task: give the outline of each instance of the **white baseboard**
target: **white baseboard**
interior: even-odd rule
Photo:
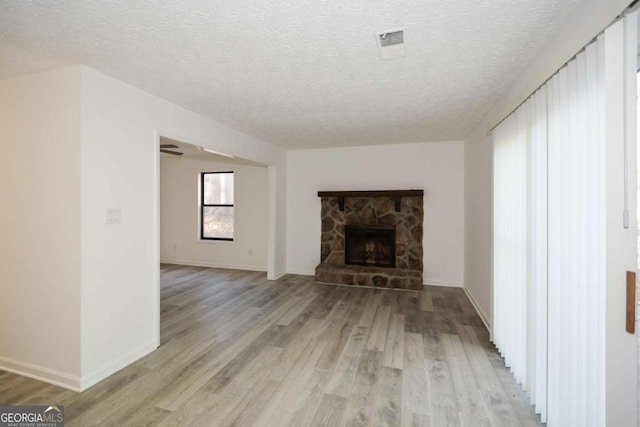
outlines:
[[[440,286],[447,287],[462,288],[464,287],[462,282],[445,281],[441,280],[431,279],[424,278],[423,281],[424,286]]]
[[[276,273],[275,277],[272,279],[267,279],[270,280],[277,280],[281,278],[287,274],[289,273],[286,271],[281,271],[283,272]]]
[[[161,259],[161,263],[165,264],[180,265],[200,267],[216,268],[227,269],[239,270],[254,271],[266,272],[267,271],[266,267],[258,266],[244,265],[222,264],[205,262],[199,261],[181,260]]]
[[[77,392],[81,392],[81,378],[72,374],[66,373],[40,366],[3,357],[0,357],[0,370],[2,370],[51,384]]]
[[[468,290],[466,287],[463,287],[465,293],[471,302],[479,316],[483,322],[488,331],[491,332],[491,328],[490,324],[487,320],[486,316],[480,308],[477,302],[473,296]]]
[[[155,350],[160,344],[154,339],[153,341],[125,355],[101,368],[89,375],[82,378],[80,386],[80,391],[83,391],[94,385],[125,367]]]

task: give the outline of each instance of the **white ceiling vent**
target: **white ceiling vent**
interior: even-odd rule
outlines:
[[[376,38],[379,54],[381,59],[390,59],[404,57],[405,53],[404,28],[394,29],[376,33]]]

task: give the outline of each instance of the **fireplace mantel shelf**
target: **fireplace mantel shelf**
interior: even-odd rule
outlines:
[[[385,197],[394,199],[396,212],[400,211],[402,197],[420,197],[424,195],[424,190],[380,190],[378,191],[318,191],[318,197],[336,197],[338,200],[340,211],[344,211],[344,199],[348,197]]]

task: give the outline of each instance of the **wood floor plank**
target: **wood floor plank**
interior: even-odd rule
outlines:
[[[496,373],[506,391],[511,397],[511,403],[518,418],[519,423],[517,425],[527,427],[538,425],[538,416],[531,416],[532,412],[532,406],[527,403],[524,393],[517,384],[507,369],[498,369]],[[498,366],[503,367],[502,363]]]
[[[296,302],[292,305],[295,307],[279,319],[275,324],[285,326],[290,324],[292,320],[302,313],[311,302],[312,301],[304,301],[301,297],[295,296],[293,298]]]
[[[5,402],[12,398],[13,395],[23,387],[35,381],[29,378],[21,376],[9,374],[8,371],[6,377],[0,385],[0,404],[6,404]]]
[[[224,387],[220,389],[204,386],[190,399],[182,405],[163,421],[161,426],[183,426],[201,422],[206,425],[212,415],[223,424],[223,420],[233,420],[238,416],[236,407],[245,407],[248,399],[255,398],[254,394],[257,390],[261,390],[269,385],[269,373],[273,365],[282,353],[282,348],[272,347],[266,347],[250,361],[238,375]]]
[[[0,397],[4,405],[15,405],[35,394],[42,388],[42,384],[38,381],[27,378],[20,378],[20,380],[16,382],[9,388],[4,391]]]
[[[322,356],[318,361],[317,367],[323,369],[332,369],[345,348],[352,331],[364,308],[362,304],[362,291],[356,290],[347,294],[336,306],[332,313],[328,316],[326,324],[324,325],[322,334],[319,338],[327,341],[327,346]]]
[[[362,353],[356,375],[353,381],[353,390],[349,394],[341,425],[350,426],[375,426],[382,425],[376,422],[379,421],[376,405],[375,389],[380,377],[380,364],[382,353],[375,351],[365,349]]]
[[[418,292],[357,288],[314,283],[312,276],[286,275],[276,281],[267,281],[265,273],[162,264],[161,269],[161,346],[155,351],[80,394],[6,372],[0,372],[0,404],[64,404],[67,426],[285,426],[290,425],[367,426],[537,426],[541,425],[489,339],[488,332],[462,289],[429,286]]]
[[[431,418],[429,415],[421,414],[417,414],[413,413],[415,414],[411,414],[410,418],[405,418],[403,415],[403,420],[402,427],[437,427],[431,423]]]
[[[39,387],[33,393],[23,397],[14,404],[19,405],[48,405],[57,401],[59,406],[66,400],[78,394],[77,393],[66,389],[64,392],[60,392],[59,387],[52,385],[50,385],[43,387],[41,383],[37,382]]]
[[[376,415],[374,425],[397,426],[401,426],[402,416],[402,373],[400,369],[382,366],[380,368],[379,380],[375,389]]]
[[[152,406],[143,406],[142,408],[129,416],[123,417],[115,417],[109,418],[109,420],[100,424],[103,427],[111,426],[116,427],[125,426],[154,427],[158,425],[171,414],[171,412],[163,409]]]
[[[431,291],[428,286],[427,286],[420,295],[420,310],[425,311],[434,311],[434,309],[431,295]]]
[[[349,291],[349,288],[342,286],[330,286],[318,294],[318,300],[320,304],[320,309],[314,313],[314,317],[320,319],[325,319],[333,309],[336,303],[342,299]]]
[[[362,303],[364,307],[361,315],[357,322],[357,326],[364,326],[370,328],[372,325],[378,308],[381,304],[382,295],[378,292],[377,294],[372,291],[367,294]]]
[[[391,314],[391,307],[387,305],[380,305],[377,309],[371,328],[371,332],[366,346],[367,350],[384,352]]]
[[[332,395],[344,397],[349,397],[354,381],[369,331],[369,328],[364,326],[358,326],[353,328],[352,332],[342,354],[338,360],[334,371],[329,381],[326,392]]]
[[[61,405],[65,406],[65,423],[72,426],[74,421],[95,409],[98,414],[105,403],[111,396],[115,395],[121,390],[142,379],[152,371],[143,367],[138,363],[134,363],[111,376],[108,380],[103,381],[86,390],[82,393],[76,393],[72,396],[62,399]],[[69,411],[67,408],[73,408]]]
[[[294,405],[293,414],[287,422],[290,425],[295,425],[306,426],[310,425],[321,403],[322,396],[327,384],[330,372],[316,367],[311,374],[307,377],[306,381],[302,386],[302,393],[297,397],[297,401]],[[322,345],[326,345],[325,341]]]
[[[402,369],[404,365],[405,335],[405,319],[404,315],[398,314],[393,314],[390,321],[382,361],[382,365],[391,368]]]
[[[299,407],[303,405],[308,399],[309,395],[312,391],[304,385],[310,384],[310,379],[317,375],[317,370],[314,366],[321,355],[326,345],[326,341],[311,341],[305,348],[302,354],[291,367],[287,374],[280,383],[273,398],[267,405],[265,409],[255,420],[256,425],[274,426],[285,425],[289,425],[291,419]]]
[[[171,340],[160,346],[157,350],[146,357],[140,362],[143,366],[149,369],[158,369],[173,359],[179,358],[185,360],[189,360],[205,351],[213,345],[217,344],[220,346],[224,345],[225,339],[229,341],[231,336],[241,330],[246,323],[252,318],[260,313],[260,309],[253,307],[244,307],[244,309],[228,313],[223,317],[212,320],[213,322],[233,326],[227,326],[223,329],[219,328],[199,328],[180,337]]]
[[[497,426],[518,426],[520,422],[511,404],[509,398],[506,394],[486,354],[474,332],[474,327],[467,325],[458,325],[459,336],[462,344],[468,357],[469,363],[477,383],[478,389],[492,425]]]
[[[280,384],[266,377],[260,377],[246,393],[238,395],[227,409],[219,411],[210,412],[207,417],[203,422],[203,425],[215,427],[222,426],[254,426],[256,420],[262,411],[270,401]]]
[[[430,409],[431,419],[434,425],[441,426],[460,426],[461,424],[458,414],[459,412],[451,375],[449,371],[449,367],[445,361],[431,359],[427,356],[426,361],[428,388],[430,391]]]
[[[310,342],[315,339],[322,321],[318,319],[312,318],[300,329],[300,333],[296,334],[277,361],[271,372],[270,378],[275,381],[282,381],[286,375],[290,372],[291,366],[295,364],[297,360],[301,357],[304,350],[308,347]]]
[[[424,351],[423,335],[408,332],[405,336],[405,344],[403,376],[403,424],[407,425],[414,414],[429,415],[429,408],[430,392],[427,379]]]
[[[317,409],[313,419],[310,425],[317,426],[321,426],[332,427],[338,425],[340,425],[346,405],[346,399],[339,396],[324,394],[321,399],[320,405]]]
[[[480,395],[478,385],[472,371],[465,352],[458,336],[454,335],[443,334],[442,339],[446,355],[446,359],[450,368],[450,372],[459,412],[459,416],[463,425],[489,426],[490,422]]]
[[[184,378],[180,387],[176,387],[156,404],[157,407],[173,411],[193,396],[194,393],[208,381],[265,330],[282,317],[298,303],[297,299],[292,298],[273,311],[264,313],[258,321],[254,322],[254,327],[240,336],[218,356],[210,360]]]

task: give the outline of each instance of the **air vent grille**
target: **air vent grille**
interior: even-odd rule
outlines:
[[[381,47],[393,46],[405,43],[404,42],[404,31],[397,31],[393,32],[383,33],[379,35],[380,39],[380,43]]]
[[[397,28],[375,33],[379,56],[382,60],[390,59],[405,57],[405,28]]]

